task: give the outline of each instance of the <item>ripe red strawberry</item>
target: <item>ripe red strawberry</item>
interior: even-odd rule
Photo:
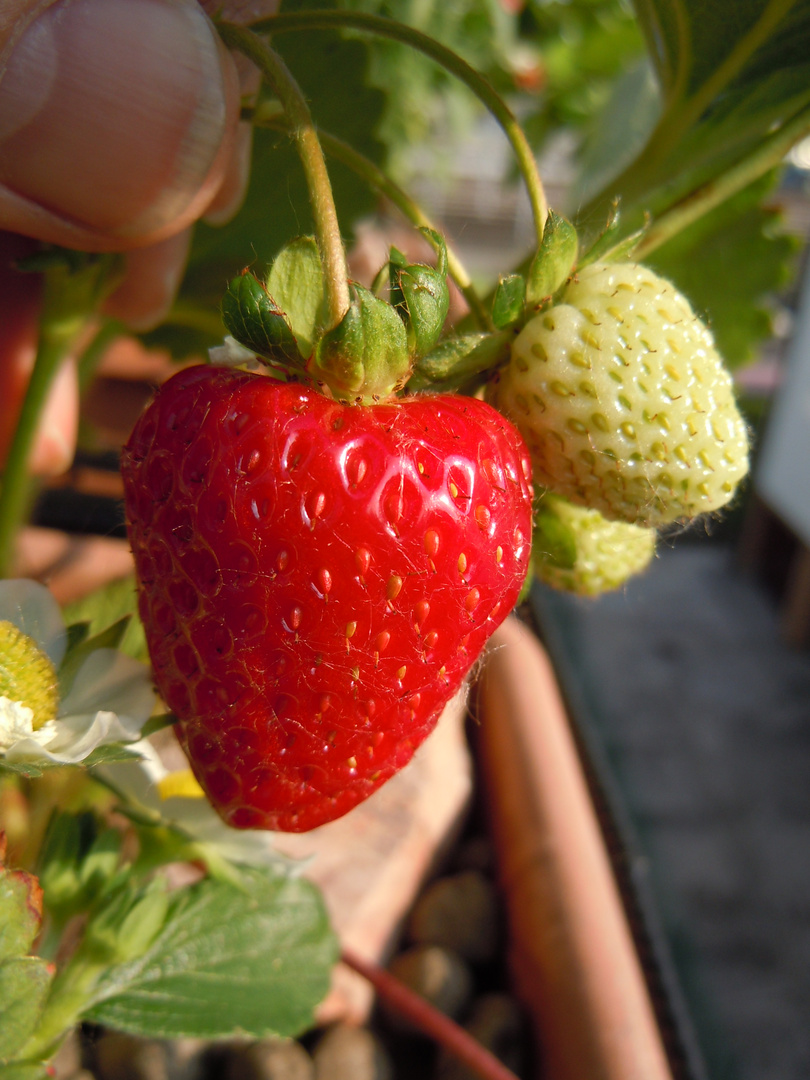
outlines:
[[[158,688],[179,720],[177,731],[199,781],[224,819],[236,827],[304,831],[345,814],[407,763],[517,597],[528,566],[531,519],[528,453],[517,431],[485,402],[452,396],[411,397],[369,407],[341,405],[308,388],[238,371],[199,367],[182,372],[166,383],[137,424],[123,456],[127,517],[140,586],[140,604]]]

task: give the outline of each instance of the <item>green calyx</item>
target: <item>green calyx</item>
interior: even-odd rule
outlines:
[[[442,237],[432,229],[424,228],[419,230],[431,242],[437,253],[436,267],[419,263],[409,263],[403,254],[395,248],[391,249],[389,262],[390,300],[402,319],[406,327],[409,350],[412,356],[421,357],[434,347],[441,335],[449,311],[450,297],[447,281],[448,267],[448,258],[446,245]]]
[[[630,577],[643,571],[649,564],[655,552],[656,530],[628,523],[607,520],[598,511],[572,504],[563,498],[543,491],[536,498],[532,550],[533,569],[538,579],[554,588],[580,595],[594,596],[621,587]]]
[[[56,718],[60,699],[58,678],[53,663],[31,638],[9,621],[0,620],[0,696],[31,710],[33,731]]]
[[[576,230],[572,224],[550,209],[544,228],[542,243],[530,265],[526,281],[526,292],[525,299],[527,307],[535,308],[551,298],[556,291],[564,284],[572,272],[577,259],[578,249],[578,240]]]
[[[385,399],[394,394],[407,380],[411,366],[406,329],[395,308],[360,285],[351,286],[353,296],[348,310],[338,325],[326,332],[318,342],[308,367],[310,377],[318,384],[325,384],[337,400],[366,404]]]

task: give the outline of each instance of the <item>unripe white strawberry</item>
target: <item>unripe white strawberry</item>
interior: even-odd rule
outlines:
[[[562,498],[545,492],[537,501],[532,551],[533,568],[536,578],[557,589],[581,595],[594,596],[620,587],[632,576],[646,569],[654,554],[656,538],[655,530],[619,521],[609,521],[596,511],[574,505]]]
[[[567,286],[559,303],[532,318],[513,342],[511,360],[490,386],[490,400],[518,425],[532,452],[535,483],[611,518],[654,527],[719,508],[729,500],[748,467],[747,431],[734,401],[732,382],[714,345],[712,335],[674,286],[639,264],[596,264],[584,268]]]

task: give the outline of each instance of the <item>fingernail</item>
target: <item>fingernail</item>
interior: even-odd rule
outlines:
[[[200,200],[229,136],[234,107],[230,61],[196,0],[57,0],[25,29],[0,73],[0,181],[18,195],[77,225],[123,238],[149,236],[187,212],[191,203]]]

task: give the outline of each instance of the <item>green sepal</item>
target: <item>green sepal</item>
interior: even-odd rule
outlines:
[[[353,283],[351,304],[340,323],[321,337],[308,369],[311,377],[317,382],[326,384],[337,400],[367,403],[387,398],[403,384],[410,370],[409,350],[404,324],[393,307],[363,287]]]
[[[519,274],[511,274],[499,279],[492,302],[492,320],[495,327],[500,331],[516,325],[522,320],[525,306],[526,284],[525,278]]]
[[[577,265],[580,269],[597,262],[604,263],[614,263],[628,260],[647,231],[646,225],[627,236],[617,241],[620,218],[618,203],[614,202],[611,208],[609,219],[604,229],[596,238],[579,260]]]
[[[477,376],[483,376],[508,358],[508,349],[515,336],[510,330],[497,333],[472,333],[446,339],[418,361],[408,385],[409,390],[416,391],[430,389],[443,391],[458,388]]]
[[[285,366],[299,364],[299,349],[289,320],[262,283],[247,270],[230,282],[221,304],[222,319],[228,332],[242,345],[274,364]]]
[[[270,267],[266,284],[268,292],[285,314],[297,342],[298,350],[303,359],[309,359],[314,349],[320,327],[324,325],[326,316],[323,274],[320,252],[314,237],[305,236],[296,238],[282,248]]]
[[[575,533],[556,512],[552,505],[547,505],[546,500],[542,499],[535,502],[532,551],[546,562],[560,569],[570,570],[575,566],[577,558],[577,539]]]
[[[442,333],[449,309],[450,297],[447,281],[447,251],[445,241],[435,230],[424,228],[420,230],[437,250],[437,263],[435,267],[419,263],[408,263],[398,249],[392,248],[389,260],[391,302],[404,321],[407,331],[408,346],[412,356],[422,357],[435,345]]]
[[[576,262],[578,249],[578,239],[576,231],[572,224],[552,210],[549,210],[544,229],[542,242],[529,268],[526,286],[526,304],[530,307],[538,306],[551,297],[568,279]]]

